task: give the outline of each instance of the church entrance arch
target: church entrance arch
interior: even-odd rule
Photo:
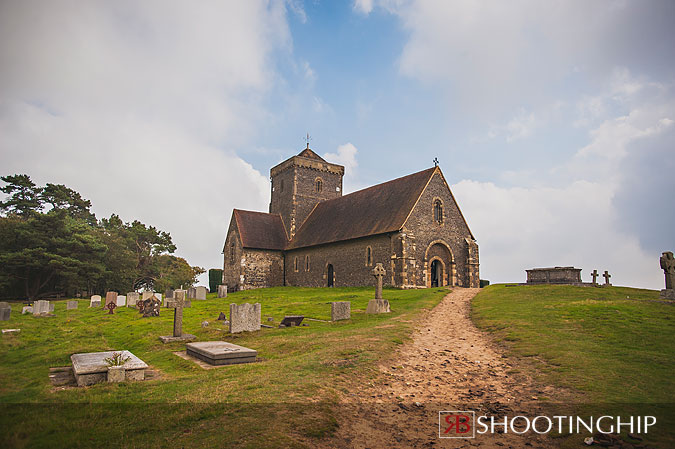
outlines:
[[[455,285],[456,277],[455,264],[453,255],[448,244],[442,240],[435,240],[429,244],[425,252],[425,261],[426,287],[438,287],[450,285]]]
[[[327,267],[327,287],[334,287],[334,269],[332,264],[328,264]]]

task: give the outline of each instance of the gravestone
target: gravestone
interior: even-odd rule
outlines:
[[[33,315],[36,316],[44,316],[49,314],[50,312],[50,302],[45,300],[36,300],[33,304]]]
[[[604,279],[605,277],[605,282],[604,286],[611,286],[612,284],[610,282],[611,275],[609,274],[607,270],[606,270],[603,275]]]
[[[11,309],[11,305],[7,302],[0,302],[0,321],[8,321],[10,318]]]
[[[159,336],[160,340],[164,343],[179,341],[189,341],[194,340],[196,336],[189,334],[185,334],[182,332],[183,308],[186,301],[182,296],[178,298],[174,298],[170,300],[167,306],[174,309],[174,315],[173,336]]]
[[[183,289],[175,289],[174,292],[174,298],[175,298],[177,294],[182,294],[185,299],[188,299],[187,292],[187,290]]]
[[[100,295],[92,295],[90,299],[90,306],[88,307],[101,307],[101,303],[102,299]]]
[[[230,304],[230,320],[229,329],[230,333],[237,333],[245,331],[258,331],[261,327],[261,304],[259,303],[251,304],[245,303],[240,305],[234,304]]]
[[[300,326],[304,318],[304,316],[285,316],[282,320],[279,326],[280,327],[289,327]]]
[[[219,316],[218,316],[217,320],[223,321],[227,321],[227,317],[225,313],[224,312],[220,312]]]
[[[54,312],[55,308],[55,303],[51,302],[49,304],[49,312]]]
[[[67,302],[67,310],[73,310],[78,308],[78,301],[76,300],[70,300],[68,301]]]
[[[675,300],[675,258],[672,252],[663,252],[660,261],[660,267],[663,269],[665,278],[665,289],[661,290],[659,298]]]
[[[127,297],[123,295],[118,295],[117,297],[117,301],[116,303],[117,307],[122,307],[126,306]]]
[[[187,289],[187,298],[190,299],[197,299],[196,296],[197,292],[196,289],[197,288],[191,287]]]
[[[164,297],[167,299],[173,299],[174,295],[174,290],[170,289],[167,289],[165,292]]]
[[[118,293],[116,292],[107,292],[106,295],[105,301],[104,308],[108,308],[108,304],[113,303],[117,306],[117,299]]]
[[[389,301],[384,299],[372,299],[368,302],[366,313],[369,314],[390,313],[390,308]]]
[[[591,274],[592,278],[592,285],[594,286],[598,286],[597,279],[599,275],[599,274],[595,268]]]
[[[151,298],[153,295],[154,297],[154,292],[145,290],[147,291],[143,291],[142,294],[141,300],[145,300]]]
[[[386,274],[386,271],[381,263],[377,263],[375,267],[372,271],[372,275],[376,278],[376,286],[375,299],[382,299],[383,278]]]
[[[348,301],[344,301],[340,302],[331,302],[331,321],[345,320],[350,319],[350,311],[351,303]]]
[[[220,285],[218,286],[218,290],[217,297],[220,298],[226,298],[227,296],[227,285]]]
[[[161,301],[154,296],[147,299],[142,300],[138,303],[139,305],[139,312],[142,313],[143,317],[155,317],[160,315]]]
[[[31,306],[24,306],[22,309],[22,315],[24,314],[33,313],[33,307]]]
[[[209,341],[207,342],[201,342],[187,343],[186,350],[187,355],[191,356],[204,361],[212,365],[227,365],[256,362],[257,351],[227,342],[221,341]]]
[[[139,293],[137,292],[130,292],[126,294],[127,300],[127,307],[137,308],[137,302],[139,301],[140,297]]]
[[[195,299],[200,300],[206,300],[207,289],[203,286],[199,286],[195,288]]]
[[[105,308],[109,310],[108,314],[114,314],[114,309],[118,307],[117,306],[115,302],[110,302],[106,304]]]
[[[73,354],[71,357],[73,371],[78,386],[86,386],[101,382],[106,382],[108,379],[108,370],[109,366],[105,359],[112,357],[114,352],[121,352],[123,358],[130,358],[124,363],[125,375],[125,380],[144,380],[145,376],[145,369],[149,368],[146,363],[128,351],[112,351],[92,353],[87,353]]]
[[[527,276],[527,284],[566,284],[568,285],[581,284],[581,269],[570,266],[565,267],[559,267],[537,268],[526,270]]]

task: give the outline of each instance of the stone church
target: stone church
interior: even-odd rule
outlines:
[[[303,151],[271,169],[271,200],[268,213],[233,209],[223,251],[224,257],[223,281],[230,291],[277,286],[331,287],[373,285],[371,272],[376,263],[382,263],[386,270],[385,285],[406,288],[446,286],[479,287],[479,261],[478,246],[439,167],[431,168],[342,196],[344,167],[324,160],[308,147]]]

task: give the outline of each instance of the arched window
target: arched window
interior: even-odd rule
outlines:
[[[442,224],[443,222],[443,206],[441,200],[437,199],[434,203],[434,221],[438,224]]]
[[[366,249],[366,266],[372,266],[372,249],[369,245]]]
[[[311,256],[307,255],[305,257],[305,271],[310,271],[310,257]]]
[[[297,272],[299,271],[298,266],[298,258],[297,255],[294,259],[294,271]]]
[[[316,181],[316,192],[318,193],[322,192],[323,184],[323,182],[321,178],[317,178]]]

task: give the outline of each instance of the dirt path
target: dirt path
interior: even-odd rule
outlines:
[[[325,447],[381,448],[420,447],[543,448],[554,447],[554,442],[530,432],[522,436],[512,434],[478,435],[476,439],[439,439],[438,412],[442,410],[479,410],[478,414],[514,416],[524,414],[534,417],[538,410],[536,403],[538,396],[553,397],[555,392],[553,388],[536,386],[528,376],[520,373],[491,341],[489,336],[476,328],[469,317],[471,300],[480,290],[456,288],[421,320],[421,324],[414,333],[412,342],[403,346],[390,364],[379,367],[382,374],[375,384],[358,387],[343,403],[344,410],[338,420],[340,426],[335,437]]]

